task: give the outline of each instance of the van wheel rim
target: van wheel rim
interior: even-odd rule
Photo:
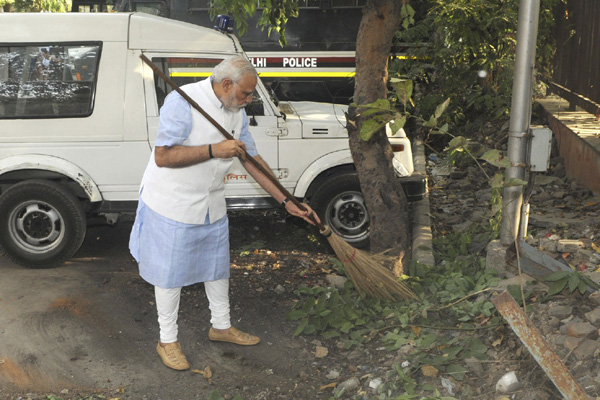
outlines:
[[[346,192],[337,196],[331,201],[327,211],[328,222],[331,227],[343,236],[354,238],[363,236],[367,233],[370,220],[362,194],[358,192]]]
[[[9,217],[9,230],[11,238],[18,247],[28,252],[44,253],[58,246],[64,236],[64,222],[59,212],[53,207],[47,203],[36,201],[30,201],[21,204],[14,209]]]

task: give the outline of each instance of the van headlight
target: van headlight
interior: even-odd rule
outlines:
[[[394,158],[393,157],[392,161],[394,169],[397,175],[401,177],[405,177],[410,175],[408,171],[404,166],[398,159]]]

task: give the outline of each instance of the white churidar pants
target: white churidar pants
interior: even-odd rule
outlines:
[[[155,294],[158,317],[158,321],[160,329],[160,340],[162,344],[177,342],[178,328],[177,322],[181,291],[182,288],[176,288],[166,289],[155,286]],[[205,290],[209,303],[209,308],[211,312],[211,324],[214,329],[227,329],[231,327],[230,318],[229,293],[229,279],[222,279],[216,281],[204,282]]]

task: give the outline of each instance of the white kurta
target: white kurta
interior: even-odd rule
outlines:
[[[214,159],[184,168],[160,168],[155,164],[153,152],[143,178],[138,209],[130,240],[130,251],[138,262],[142,278],[154,285],[164,288],[182,287],[199,282],[212,281],[229,277],[229,237],[224,190],[224,178],[233,160]],[[191,111],[189,105],[176,93],[169,95],[162,109],[156,146],[184,145],[191,146],[220,142],[225,138],[196,110]],[[254,142],[249,134],[244,111],[230,111],[223,108],[208,80],[185,86],[181,88],[229,132],[242,132],[237,136],[245,143],[248,152],[252,157],[257,154]]]

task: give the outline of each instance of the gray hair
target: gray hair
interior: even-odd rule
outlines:
[[[212,81],[216,83],[220,83],[225,79],[230,79],[238,84],[244,75],[252,75],[256,77],[257,73],[253,65],[245,58],[239,55],[237,55],[232,57],[225,59],[214,68],[211,78]]]

